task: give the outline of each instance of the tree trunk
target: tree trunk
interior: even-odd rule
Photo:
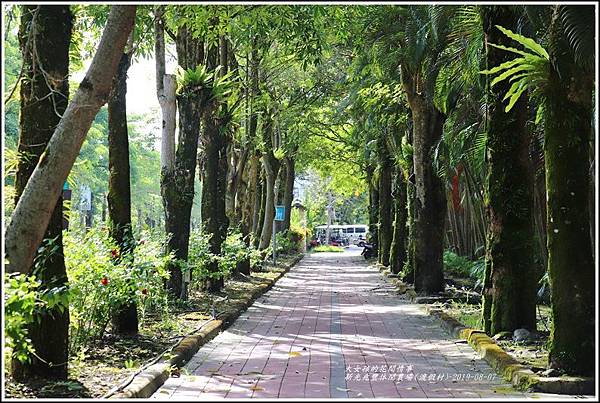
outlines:
[[[275,157],[273,153],[273,145],[272,141],[273,127],[274,122],[271,117],[266,117],[263,129],[263,140],[266,146],[266,151],[262,157],[263,165],[265,169],[265,177],[266,181],[265,192],[264,217],[259,245],[259,249],[263,250],[269,247],[272,235],[272,227],[275,214],[275,183],[280,166],[280,162]]]
[[[225,202],[227,167],[226,149],[227,145],[226,138],[220,131],[219,122],[212,114],[204,118],[204,130],[202,139],[205,163],[202,197],[202,216],[203,228],[210,237],[209,245],[210,252],[216,255],[221,255],[221,246],[226,237],[229,221],[226,214]],[[214,261],[208,264],[208,270],[211,275],[208,280],[208,291],[215,292],[219,290],[225,285],[222,275],[218,275],[219,271],[218,262]]]
[[[202,216],[203,228],[210,237],[209,244],[210,252],[216,255],[221,255],[221,246],[227,235],[229,220],[226,213],[226,203],[228,163],[227,152],[228,144],[227,123],[230,118],[226,102],[218,103],[213,99],[203,112],[203,123],[204,131],[202,137],[202,147],[205,162],[203,175],[202,207]],[[218,63],[221,67],[221,75],[225,75],[227,71],[227,43],[221,35],[219,48],[215,47],[209,48],[206,66],[210,69],[216,68]],[[207,289],[211,292],[219,291],[224,286],[224,279],[219,269],[218,261],[213,261],[208,264],[209,277],[207,281]]]
[[[375,173],[372,165],[368,164],[366,168],[366,173],[369,191],[369,241],[373,246],[373,250],[376,256],[377,255],[378,249],[379,206],[379,201],[378,180],[374,178]]]
[[[550,278],[553,316],[549,362],[551,367],[561,369],[572,375],[594,375],[595,350],[595,273],[589,227],[590,214],[588,201],[590,140],[592,131],[594,74],[593,69],[586,71],[574,61],[557,11],[566,6],[556,6],[550,29],[550,50],[556,52],[550,54],[552,66],[560,66],[560,74],[551,67],[546,96],[545,131],[545,151],[548,227],[548,267]],[[588,7],[589,12],[593,14],[593,7]],[[594,34],[590,27],[589,34]]]
[[[254,232],[255,236],[255,248],[259,247],[264,219],[265,214],[266,196],[267,195],[266,188],[266,183],[265,172],[264,167],[261,171],[260,178],[260,182],[258,187],[259,195],[257,196],[256,203],[255,218],[257,218],[256,224],[256,228]]]
[[[293,198],[293,193],[295,177],[295,159],[287,155],[284,159],[286,169],[285,170],[285,183],[284,188],[283,203],[285,210],[284,220],[282,223],[282,231],[288,231],[290,228],[291,217],[291,213]]]
[[[379,263],[385,266],[390,266],[390,249],[392,241],[392,182],[391,178],[392,174],[393,164],[385,139],[386,134],[380,134],[377,141],[378,145],[379,173],[379,252]]]
[[[433,150],[442,133],[444,117],[422,94],[410,94],[408,98],[412,113],[413,125],[413,152],[415,179],[414,251],[415,292],[429,294],[440,292],[444,290],[443,265],[443,249],[446,208],[445,192],[443,184],[432,166]]]
[[[86,75],[64,113],[35,169],[32,174],[15,208],[5,233],[6,272],[28,272],[37,249],[41,242],[57,202],[61,194],[63,185],[79,153],[81,146],[100,107],[107,101],[112,85],[112,79],[116,71],[128,37],[134,22],[136,6],[111,6],[111,10],[97,51]]]
[[[414,266],[415,254],[415,247],[414,238],[415,228],[414,217],[415,193],[416,195],[415,186],[411,183],[407,181],[407,231],[408,229],[407,246],[406,263],[402,271],[402,280],[411,284],[414,284],[415,278]]]
[[[56,127],[67,106],[68,93],[69,47],[73,22],[73,18],[68,6],[22,6],[21,24],[19,34],[20,46],[23,59],[23,78],[20,93],[21,100],[19,152],[29,156],[19,160],[16,174],[15,191],[15,202],[20,199],[25,187]],[[39,322],[35,322],[27,326],[27,332],[37,356],[32,356],[30,363],[23,364],[17,360],[12,361],[11,373],[16,380],[23,381],[34,375],[46,378],[67,379],[69,308],[67,305],[62,312],[58,307],[39,311]],[[68,285],[62,245],[63,208],[62,197],[59,195],[42,238],[53,240],[58,249],[47,261],[44,267],[34,273],[41,283],[41,290]],[[50,76],[44,77],[43,71],[49,72]],[[47,96],[51,90],[55,92]],[[34,271],[29,267],[28,272]]]
[[[165,223],[166,231],[170,236],[166,252],[174,252],[175,258],[181,261],[187,261],[188,256],[191,214],[194,195],[194,181],[200,125],[201,112],[208,97],[203,91],[196,91],[186,87],[177,98],[177,103],[179,114],[179,135],[173,170],[170,174],[166,169],[162,171],[163,197],[163,202],[168,203],[165,207]],[[180,28],[177,35],[176,46],[179,64],[185,69],[194,68],[203,62],[203,43],[199,40],[192,37],[191,33],[184,28]],[[171,264],[169,268],[170,277],[166,284],[170,294],[174,297],[182,299],[187,299],[187,290],[180,264]]]
[[[400,167],[396,167],[395,183],[393,195],[394,205],[394,214],[393,237],[390,252],[390,269],[392,273],[399,274],[402,270],[407,257],[406,235],[407,231],[406,225],[407,215],[407,196],[406,183],[403,172]]]
[[[527,103],[523,96],[509,113],[505,112],[502,98],[512,84],[506,80],[489,89],[487,141],[487,166],[486,195],[489,221],[486,250],[486,276],[487,282],[484,286],[484,326],[487,333],[493,335],[503,331],[511,332],[519,328],[525,328],[531,331],[536,331],[536,300],[537,280],[533,257],[533,183],[530,177],[529,144],[530,138],[525,126],[527,117]],[[486,42],[510,46],[512,41],[497,29],[495,24],[514,30],[517,16],[506,6],[492,6],[484,8],[483,18]],[[505,51],[488,46],[487,53],[487,66],[496,66],[513,58]]]
[[[130,64],[131,53],[123,53],[114,81],[112,91],[108,103],[109,174],[108,195],[109,231],[110,235],[120,247],[121,255],[131,253],[134,248],[134,241],[131,224],[131,200],[129,150],[126,107],[127,75]],[[138,333],[138,322],[137,307],[135,301],[135,294],[133,294],[130,301],[116,308],[112,318],[113,331],[117,334],[125,334],[130,335]]]
[[[241,210],[240,229],[247,248],[252,247],[251,242],[251,237],[254,213],[255,201],[257,197],[257,190],[259,171],[259,165],[260,161],[256,155],[251,155],[249,169],[244,172],[247,177],[247,181],[245,184],[246,191],[244,193],[244,197],[242,200]],[[251,267],[249,259],[242,259],[237,263],[236,268],[238,272],[246,275],[250,275]]]

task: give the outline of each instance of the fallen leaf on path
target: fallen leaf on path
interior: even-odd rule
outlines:
[[[301,356],[301,353],[297,352],[289,352],[289,356],[292,357],[296,357]]]
[[[257,391],[263,391],[264,389],[260,387],[256,386],[252,386],[251,388],[250,386],[250,390]]]

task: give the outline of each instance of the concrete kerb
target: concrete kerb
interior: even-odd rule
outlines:
[[[453,337],[465,340],[495,371],[516,388],[533,392],[575,395],[593,395],[595,391],[595,379],[587,377],[564,376],[556,377],[545,377],[537,375],[529,368],[521,364],[506,352],[491,338],[481,330],[469,328],[440,309],[418,304],[428,314],[438,320],[441,324]],[[382,274],[385,279],[387,276],[387,269],[377,263],[376,267]],[[399,289],[403,288],[398,279],[386,279]]]
[[[135,376],[131,381],[127,380],[120,390],[108,398],[113,399],[140,398],[148,398],[159,388],[164,384],[169,377],[173,367],[180,367],[190,360],[200,347],[212,339],[234,322],[237,317],[256,301],[259,297],[272,288],[275,283],[303,258],[302,253],[283,269],[276,278],[260,283],[260,288],[254,292],[250,298],[246,300],[227,315],[221,319],[214,319],[202,325],[201,330],[197,333],[186,337],[170,351],[170,359],[164,359],[157,363],[150,366]]]

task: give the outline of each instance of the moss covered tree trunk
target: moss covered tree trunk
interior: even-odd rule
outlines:
[[[283,204],[285,208],[285,212],[284,219],[282,223],[282,231],[286,231],[290,229],[291,213],[293,198],[293,193],[295,177],[295,164],[296,162],[294,158],[290,156],[286,156],[284,159],[285,167],[285,177],[283,197]]]
[[[226,156],[227,146],[226,136],[221,131],[219,121],[211,114],[204,119],[204,131],[202,137],[202,141],[205,161],[202,194],[202,215],[203,229],[210,235],[209,246],[210,252],[216,255],[221,255],[221,247],[227,235],[229,221],[226,214],[225,201],[227,170],[227,160]],[[218,260],[208,264],[210,276],[207,282],[207,289],[212,292],[220,291],[224,284],[224,277],[219,273]]]
[[[375,254],[377,255],[378,249],[379,205],[379,201],[378,180],[376,179],[375,170],[372,164],[367,164],[366,171],[369,193],[369,240],[373,246]]]
[[[504,331],[513,331],[518,328],[525,328],[531,331],[536,331],[536,302],[537,280],[533,257],[534,248],[533,205],[533,184],[531,176],[529,153],[530,137],[526,128],[527,110],[526,100],[522,97],[510,112],[506,112],[502,99],[512,84],[506,80],[489,89],[487,143],[487,155],[488,167],[486,185],[487,212],[489,219],[486,247],[486,271],[484,289],[484,325],[486,332],[492,335]],[[503,6],[484,7],[483,16],[488,66],[496,66],[513,58],[508,52],[486,45],[490,43],[512,46],[512,40],[497,29],[495,24],[514,30],[517,17],[509,7]]]
[[[403,268],[407,257],[407,247],[406,243],[407,229],[406,225],[407,217],[407,199],[406,182],[402,171],[400,167],[396,167],[395,172],[395,177],[393,193],[394,212],[393,237],[390,252],[390,269],[392,273],[399,274]]]
[[[255,232],[254,230],[255,238],[255,248],[258,248],[260,243],[263,224],[264,222],[265,211],[266,197],[266,177],[264,167],[260,170],[260,182],[257,188],[259,192],[256,201],[255,218],[257,218]]]
[[[167,253],[174,252],[175,258],[181,261],[187,261],[188,256],[191,212],[194,195],[194,176],[195,176],[201,112],[207,95],[199,89],[184,89],[177,97],[177,104],[179,115],[179,133],[173,171],[162,170],[162,184],[163,202],[165,206],[165,228],[170,237],[167,247]],[[186,69],[195,68],[204,61],[204,43],[196,38],[192,38],[192,34],[185,28],[181,28],[177,34],[176,47],[179,65]],[[174,263],[169,266],[170,277],[167,283],[167,289],[172,297],[185,299],[187,292],[180,264]]]
[[[109,165],[108,204],[109,232],[111,236],[119,246],[121,255],[132,253],[134,246],[134,241],[131,224],[131,198],[129,152],[126,106],[127,80],[127,74],[130,64],[131,53],[123,53],[114,81],[112,90],[108,103],[108,125]],[[135,294],[132,294],[130,301],[120,306],[113,312],[112,323],[114,332],[118,334],[138,334],[138,322],[137,307],[135,301]]]
[[[259,173],[260,159],[254,154],[250,155],[249,169],[244,173],[247,191],[242,201],[241,212],[240,228],[247,248],[254,247],[251,244],[251,238],[255,204],[258,194],[257,190],[259,178]],[[236,268],[238,272],[247,275],[249,275],[251,271],[251,262],[247,259],[242,259],[237,263]]]
[[[577,375],[593,375],[595,351],[595,273],[589,226],[590,215],[588,199],[589,173],[589,153],[592,130],[594,73],[593,68],[586,70],[572,58],[559,14],[563,6],[556,6],[550,30],[550,43],[552,68],[546,94],[545,133],[545,158],[547,195],[548,261],[551,289],[553,320],[549,358],[550,366]],[[587,12],[593,15],[593,6],[587,6]],[[587,32],[593,36],[593,24]]]
[[[407,181],[407,229],[408,233],[406,251],[406,262],[402,270],[402,280],[409,283],[414,284],[414,258],[415,254],[414,239],[415,226],[414,221],[415,188],[412,183],[408,182]]]
[[[378,255],[379,263],[385,266],[390,266],[390,251],[393,235],[392,210],[392,177],[393,163],[387,146],[385,137],[388,133],[381,133],[377,141],[379,165],[379,219],[379,253]]]
[[[202,185],[202,198],[201,203],[203,228],[210,237],[209,244],[210,252],[216,255],[221,255],[221,247],[226,238],[229,222],[226,211],[227,173],[228,169],[227,150],[228,145],[227,124],[230,117],[226,104],[214,100],[209,102],[203,113],[203,122],[202,147],[204,158],[204,165]],[[219,47],[210,47],[207,53],[207,67],[211,70],[221,65],[221,75],[227,74],[227,42],[221,39]],[[218,265],[218,261],[211,261],[208,265],[209,277],[207,281],[207,289],[211,292],[219,291],[224,286],[224,279]]]
[[[416,293],[429,294],[440,292],[444,290],[443,265],[443,257],[446,205],[445,190],[441,180],[432,166],[433,150],[442,133],[444,117],[423,94],[413,92],[408,94],[409,104],[412,112],[413,128],[413,160],[415,184],[414,213],[414,283]]]
[[[18,152],[29,157],[19,159],[16,175],[15,190],[16,202],[20,198],[26,185],[66,108],[69,91],[68,83],[69,63],[69,47],[73,23],[73,18],[68,5],[52,5],[48,6],[22,6],[19,39],[23,62],[23,79],[20,91],[20,130]],[[62,312],[58,306],[52,309],[43,309],[39,315],[39,322],[35,322],[27,327],[28,335],[36,352],[36,356],[32,356],[30,363],[23,364],[16,360],[12,361],[11,373],[15,379],[25,381],[32,375],[40,376],[44,378],[66,379],[68,374],[68,342],[69,310],[67,305]],[[63,205],[62,197],[58,198],[44,235],[44,239],[53,239],[57,249],[47,261],[46,266],[34,273],[41,282],[41,290],[68,285],[62,245]],[[43,71],[47,72],[49,76],[45,77]]]

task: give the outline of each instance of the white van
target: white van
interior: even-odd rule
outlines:
[[[342,228],[344,234],[348,239],[351,244],[353,244],[363,247],[366,241],[366,237],[369,231],[368,229],[368,225],[358,224],[353,224],[349,225],[343,225]]]

